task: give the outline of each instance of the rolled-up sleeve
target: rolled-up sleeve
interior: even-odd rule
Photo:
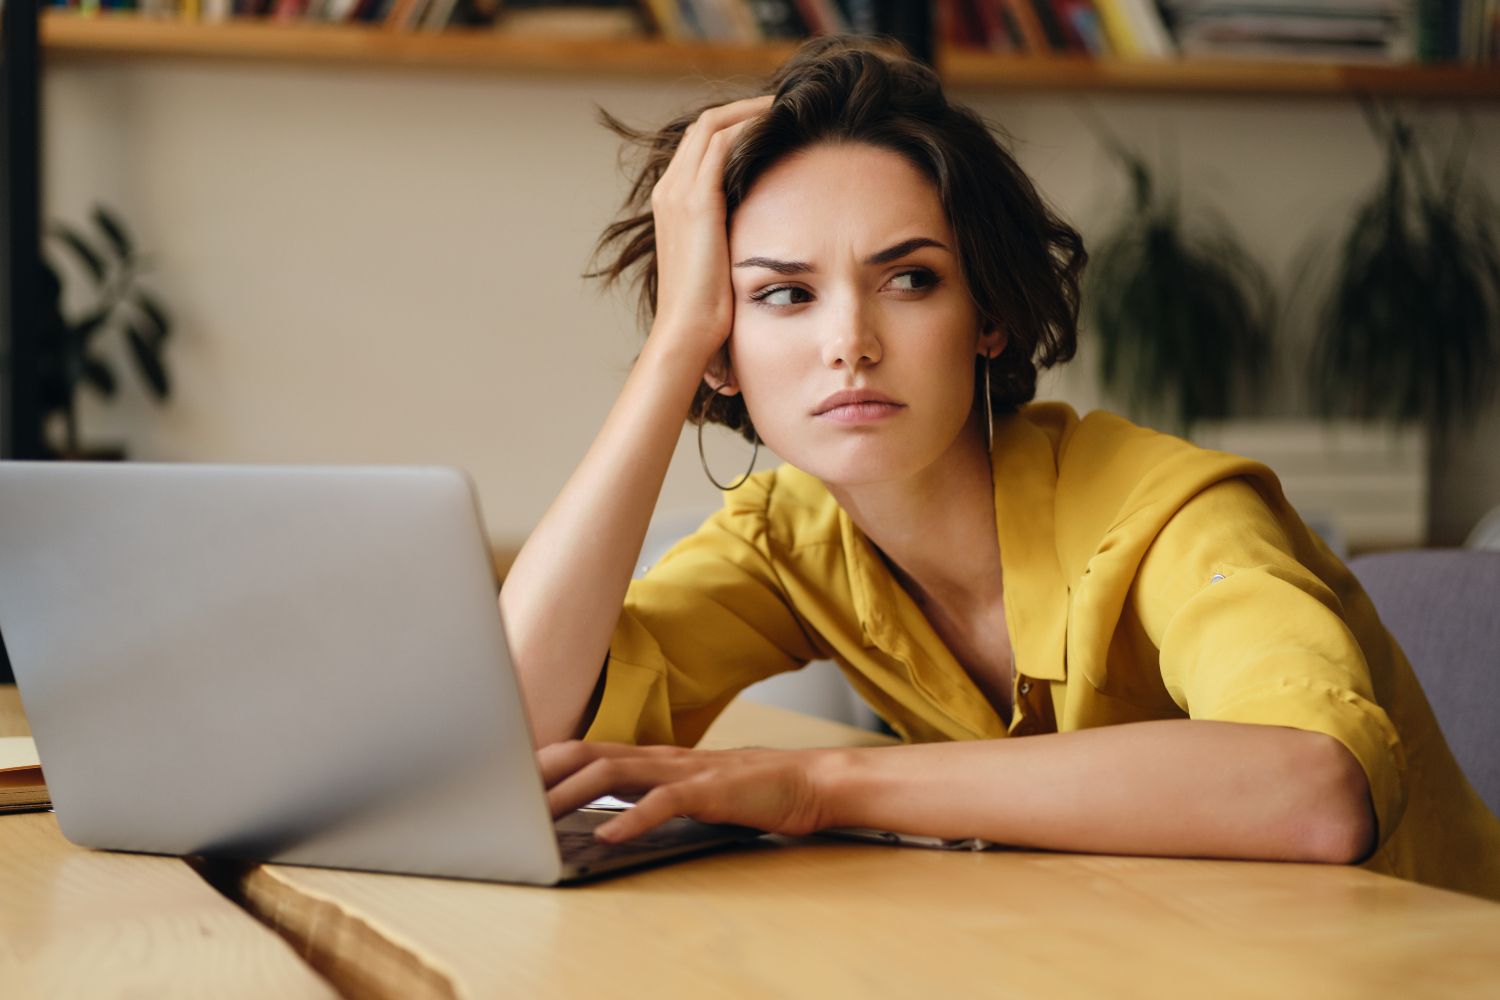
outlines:
[[[1376,698],[1364,651],[1346,623],[1335,592],[1296,556],[1300,525],[1283,524],[1254,486],[1242,479],[1230,479],[1201,491],[1179,510],[1156,537],[1141,564],[1129,597],[1144,628],[1158,650],[1162,679],[1170,696],[1191,718],[1283,726],[1323,733],[1336,739],[1355,756],[1367,777],[1382,844],[1396,828],[1406,804],[1406,764],[1398,731]]]
[[[812,633],[790,604],[771,559],[764,514],[756,510],[753,482],[745,487],[752,492],[709,518],[699,529],[675,545],[640,579],[632,582],[611,641],[599,704],[584,739],[693,746],[723,708],[746,686],[774,674],[798,668],[821,655]]]

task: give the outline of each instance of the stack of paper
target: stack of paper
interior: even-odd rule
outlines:
[[[0,737],[0,813],[50,808],[50,799],[42,774],[34,741],[28,737]]]

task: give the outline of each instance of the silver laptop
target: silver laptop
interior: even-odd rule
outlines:
[[[87,847],[544,884],[583,878],[755,836],[755,831],[675,820],[637,844],[603,845],[590,831],[609,814],[583,809],[553,824],[497,608],[497,592],[472,483],[456,468],[293,467],[0,462],[0,623],[62,832]]]

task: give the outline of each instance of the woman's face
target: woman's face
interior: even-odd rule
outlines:
[[[729,236],[736,313],[728,346],[732,369],[730,387],[741,391],[760,438],[785,460],[829,483],[853,485],[913,477],[952,449],[972,413],[975,353],[997,353],[1003,344],[997,333],[981,341],[977,311],[957,258],[955,240],[934,186],[917,168],[895,152],[865,144],[821,144],[781,160],[758,179],[733,216]]]

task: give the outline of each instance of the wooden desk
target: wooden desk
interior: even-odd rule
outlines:
[[[343,994],[364,997],[721,997],[1102,996],[1500,996],[1500,905],[1344,867],[1146,859],[1016,852],[952,853],[806,839],[748,847],[577,887],[550,889],[276,866],[253,867],[238,880],[245,904],[284,935]],[[50,813],[0,816],[0,993],[6,996],[329,996],[330,988],[280,941],[175,859],[85,851],[64,842]],[[782,746],[881,741],[871,734],[748,703],[736,703],[710,732],[705,744]],[[26,732],[13,689],[0,688],[0,736]]]
[[[1500,905],[1344,867],[1236,862],[1187,861],[1017,852],[953,853],[809,839],[753,846],[581,886],[549,889],[275,866],[252,869],[240,883],[247,905],[299,944],[299,950],[341,989],[358,996],[685,997],[1144,996],[1500,996]],[[705,739],[705,744],[781,746],[879,741],[870,734],[747,703],[735,703]]]
[[[189,865],[179,859],[90,851],[73,846],[63,838],[50,811],[0,815],[0,995],[7,998],[56,997],[328,997],[338,995],[277,936],[209,886]],[[0,736],[29,735],[14,687],[0,685]]]

